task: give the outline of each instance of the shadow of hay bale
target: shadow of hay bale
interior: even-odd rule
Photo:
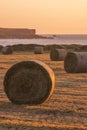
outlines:
[[[53,71],[44,63],[40,61],[35,60],[31,60],[29,61],[23,61],[16,64],[11,67],[7,72],[4,78],[4,89],[6,94],[9,99],[10,100],[14,103],[19,104],[29,104],[33,105],[36,104],[40,104],[46,101],[52,94],[54,89],[55,83],[55,76]]]
[[[51,49],[50,55],[50,59],[53,61],[63,61],[64,60],[67,53],[67,50],[65,49],[53,49],[52,51]]]
[[[83,73],[87,72],[87,52],[71,52],[67,53],[67,54],[64,61],[64,67],[66,72],[71,73]]]

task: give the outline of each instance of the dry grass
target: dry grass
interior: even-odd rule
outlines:
[[[39,130],[37,129],[44,130],[87,130],[87,75],[86,73],[78,74],[69,74],[64,71],[63,63],[62,61],[58,62],[52,62],[48,54],[37,55],[28,53],[16,53],[12,55],[0,55],[0,130]],[[27,60],[29,59],[37,59],[42,61],[46,63],[54,70],[56,77],[56,87],[54,93],[49,100],[45,103],[41,105],[36,106],[22,105],[15,105],[10,102],[7,98],[4,92],[3,87],[3,79],[6,72],[8,68],[12,66],[13,64],[18,62],[22,60]]]

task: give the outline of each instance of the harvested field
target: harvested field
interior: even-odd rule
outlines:
[[[87,73],[71,74],[66,73],[64,69],[64,62],[62,61],[54,62],[56,61],[51,61],[50,58],[49,54],[36,55],[32,53],[25,52],[21,52],[19,53],[15,53],[12,55],[1,55],[0,53],[0,130],[49,130],[87,130]],[[33,59],[40,60],[44,62],[50,66],[54,71],[56,76],[56,86],[53,94],[48,101],[40,105],[33,106],[25,105],[15,105],[10,102],[6,96],[6,95],[3,89],[4,88],[3,83],[4,76],[7,70],[14,64],[23,60],[27,60],[29,59]]]

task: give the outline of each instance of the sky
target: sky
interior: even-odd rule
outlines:
[[[25,28],[36,29],[37,34],[87,34],[87,0],[0,0],[0,27],[13,28]]]

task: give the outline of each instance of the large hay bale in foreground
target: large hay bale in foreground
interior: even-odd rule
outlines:
[[[7,72],[4,78],[4,89],[7,96],[11,101],[12,102],[18,104],[32,104],[30,105],[40,104],[47,100],[52,94],[54,89],[55,83],[55,77],[54,73],[49,67],[49,66],[44,63],[40,61],[35,60],[31,60],[29,61],[23,61],[16,64],[11,67]]]
[[[13,52],[12,47],[10,46],[5,46],[7,47],[3,47],[2,50],[2,54],[8,55],[6,54],[12,54]]]
[[[34,53],[37,54],[43,54],[44,52],[44,51],[43,47],[35,47],[34,49]]]
[[[50,53],[50,59],[53,61],[63,61],[67,53],[66,49],[53,49]]]
[[[87,72],[87,52],[71,52],[67,53],[67,54],[64,61],[64,67],[66,72],[71,73],[79,73],[83,72],[81,73]]]

